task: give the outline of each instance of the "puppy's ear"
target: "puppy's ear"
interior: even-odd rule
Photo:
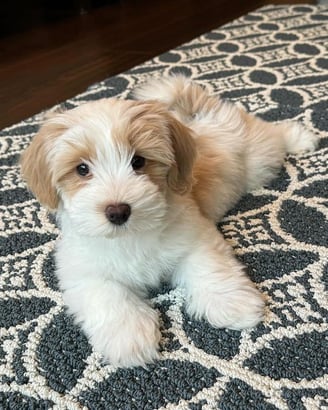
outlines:
[[[57,210],[59,199],[52,176],[52,169],[48,153],[54,143],[55,139],[65,131],[65,129],[62,125],[56,124],[53,117],[45,123],[34,137],[30,145],[22,155],[20,160],[21,170],[21,174],[23,178],[32,192],[41,204],[45,206],[50,210]]]
[[[175,156],[175,163],[171,168],[168,174],[168,184],[171,189],[180,194],[183,194],[191,190],[193,181],[193,167],[197,154],[195,141],[192,135],[192,131],[186,126],[169,114],[169,126],[172,144]]]

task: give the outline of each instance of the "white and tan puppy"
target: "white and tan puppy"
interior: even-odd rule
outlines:
[[[315,149],[317,138],[296,123],[269,124],[246,113],[235,106],[210,96],[200,87],[182,76],[150,81],[135,94],[140,101],[106,99],[89,103],[69,111],[56,114],[45,122],[22,157],[21,164],[23,177],[40,202],[52,211],[56,211],[62,231],[56,254],[57,273],[66,304],[89,338],[91,343],[110,363],[120,366],[144,365],[157,358],[160,335],[157,313],[146,300],[148,288],[156,286],[164,279],[185,289],[187,310],[194,318],[207,320],[212,326],[239,329],[255,326],[263,317],[264,302],[259,292],[245,274],[244,269],[214,225],[244,193],[268,183],[280,168],[287,152],[293,153]]]

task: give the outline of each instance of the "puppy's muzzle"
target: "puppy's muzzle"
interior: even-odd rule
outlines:
[[[115,204],[113,205],[108,205],[105,211],[106,216],[109,221],[110,222],[115,225],[121,225],[125,223],[129,218],[131,214],[131,207],[127,204]]]

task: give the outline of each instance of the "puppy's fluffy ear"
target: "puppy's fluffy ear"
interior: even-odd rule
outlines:
[[[45,206],[50,210],[56,210],[58,206],[59,200],[52,178],[51,164],[49,163],[48,154],[56,138],[64,132],[65,128],[54,121],[53,115],[41,128],[34,138],[29,146],[22,155],[20,161],[22,177],[26,182],[28,186],[41,204]]]
[[[169,126],[172,144],[175,156],[175,163],[171,168],[168,175],[168,184],[171,189],[180,194],[183,194],[191,190],[193,181],[193,166],[197,155],[195,139],[192,136],[192,131],[179,121],[169,114]]]

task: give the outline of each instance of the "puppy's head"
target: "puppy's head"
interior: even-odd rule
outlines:
[[[140,102],[109,99],[85,104],[67,112],[56,114],[45,122],[21,158],[21,168],[23,177],[32,191],[41,203],[51,210],[65,213],[75,228],[82,234],[94,236],[114,236],[122,232],[137,232],[156,228],[162,223],[167,211],[167,198],[170,190],[180,194],[187,192],[191,189],[193,164],[196,154],[195,144],[190,130],[173,117],[161,104],[153,102]]]

